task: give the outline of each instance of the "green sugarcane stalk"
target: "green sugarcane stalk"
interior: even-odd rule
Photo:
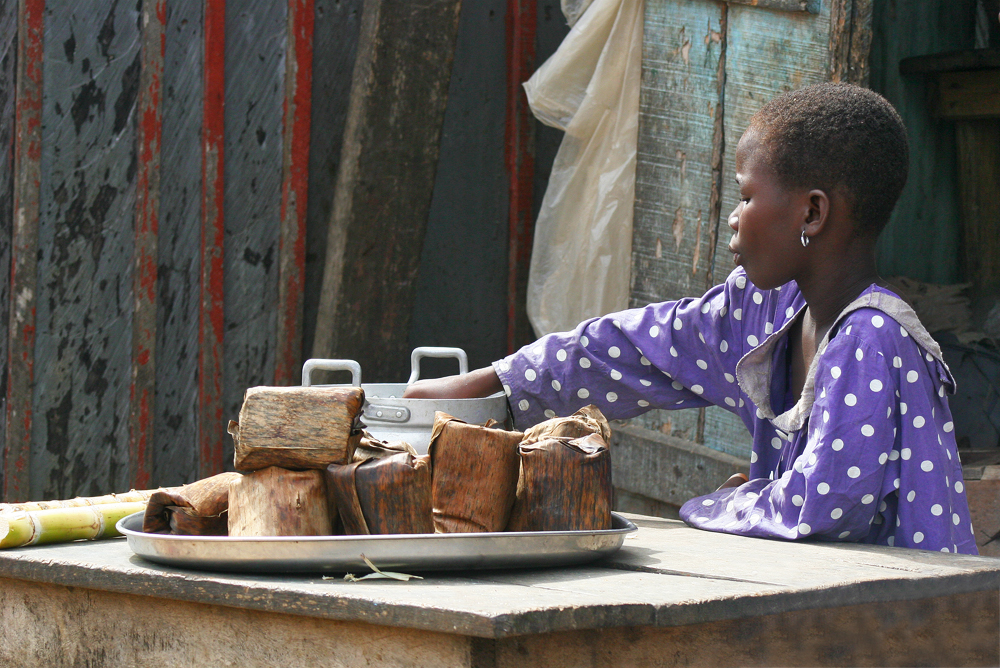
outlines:
[[[67,508],[16,512],[0,514],[0,549],[7,548],[72,541],[83,539],[101,539],[120,535],[115,526],[119,520],[131,514],[145,510],[146,502],[129,502],[125,503],[113,503]]]
[[[130,502],[146,502],[156,490],[132,490],[124,493],[111,494],[97,497],[77,497],[72,499],[17,503],[16,504],[0,503],[0,514],[13,512],[45,510]]]

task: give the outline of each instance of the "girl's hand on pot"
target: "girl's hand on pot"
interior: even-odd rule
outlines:
[[[426,398],[435,399],[458,398],[480,398],[489,396],[503,390],[502,385],[492,366],[476,370],[464,375],[458,375],[435,379],[419,380],[408,386],[403,394],[403,398]]]

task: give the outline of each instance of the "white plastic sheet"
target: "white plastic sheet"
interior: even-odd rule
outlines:
[[[592,2],[592,0],[561,0],[561,9],[568,22],[569,26],[573,26],[583,14]]]
[[[593,0],[556,51],[524,85],[533,114],[542,122],[566,131],[556,158],[536,225],[527,292],[527,313],[537,335],[568,330],[585,319],[628,307],[633,209],[644,0]]]

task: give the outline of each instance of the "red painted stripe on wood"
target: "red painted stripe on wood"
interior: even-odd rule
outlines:
[[[199,320],[199,477],[203,478],[224,471],[223,446],[226,431],[223,422],[222,374],[224,323],[223,247],[224,243],[224,156],[225,0],[205,0],[204,29],[204,82],[202,143],[203,154],[201,306]]]
[[[160,194],[160,155],[162,132],[162,82],[165,42],[166,0],[144,0],[142,10],[142,64],[138,105],[138,159],[133,288],[133,335],[132,380],[130,390],[130,430],[129,453],[131,485],[137,489],[150,489],[153,463],[152,439],[153,429],[152,419],[155,390],[156,298],[158,254],[158,225]]]
[[[505,139],[505,154],[509,188],[508,322],[507,335],[507,350],[512,353],[519,345],[518,332],[525,329],[525,290],[533,237],[532,195],[534,171],[533,120],[522,85],[531,75],[534,68],[537,7],[535,0],[507,0],[507,101]]]
[[[14,142],[14,216],[11,263],[11,308],[9,326],[9,343],[7,401],[7,430],[2,464],[4,485],[4,498],[9,502],[29,499],[29,480],[33,398],[33,375],[37,282],[37,258],[40,182],[45,0],[20,0],[18,20],[18,32],[15,133]]]
[[[314,21],[314,0],[289,0],[283,133],[283,177],[281,211],[281,229],[279,253],[279,306],[275,385],[298,385],[301,365],[303,307],[305,272],[305,248],[311,108],[311,89]]]

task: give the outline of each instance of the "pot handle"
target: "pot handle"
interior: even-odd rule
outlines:
[[[444,347],[416,347],[411,354],[411,374],[406,384],[410,384],[419,379],[420,373],[419,365],[421,359],[425,357],[442,358],[454,358],[458,360],[459,364],[459,375],[464,375],[468,373],[468,360],[466,352],[462,348]]]
[[[311,380],[311,374],[314,370],[337,371],[350,371],[352,375],[351,386],[356,387],[361,387],[361,368],[359,363],[353,360],[317,359],[309,359],[303,364],[302,373],[302,379],[301,383],[303,387],[308,387],[312,385]]]

